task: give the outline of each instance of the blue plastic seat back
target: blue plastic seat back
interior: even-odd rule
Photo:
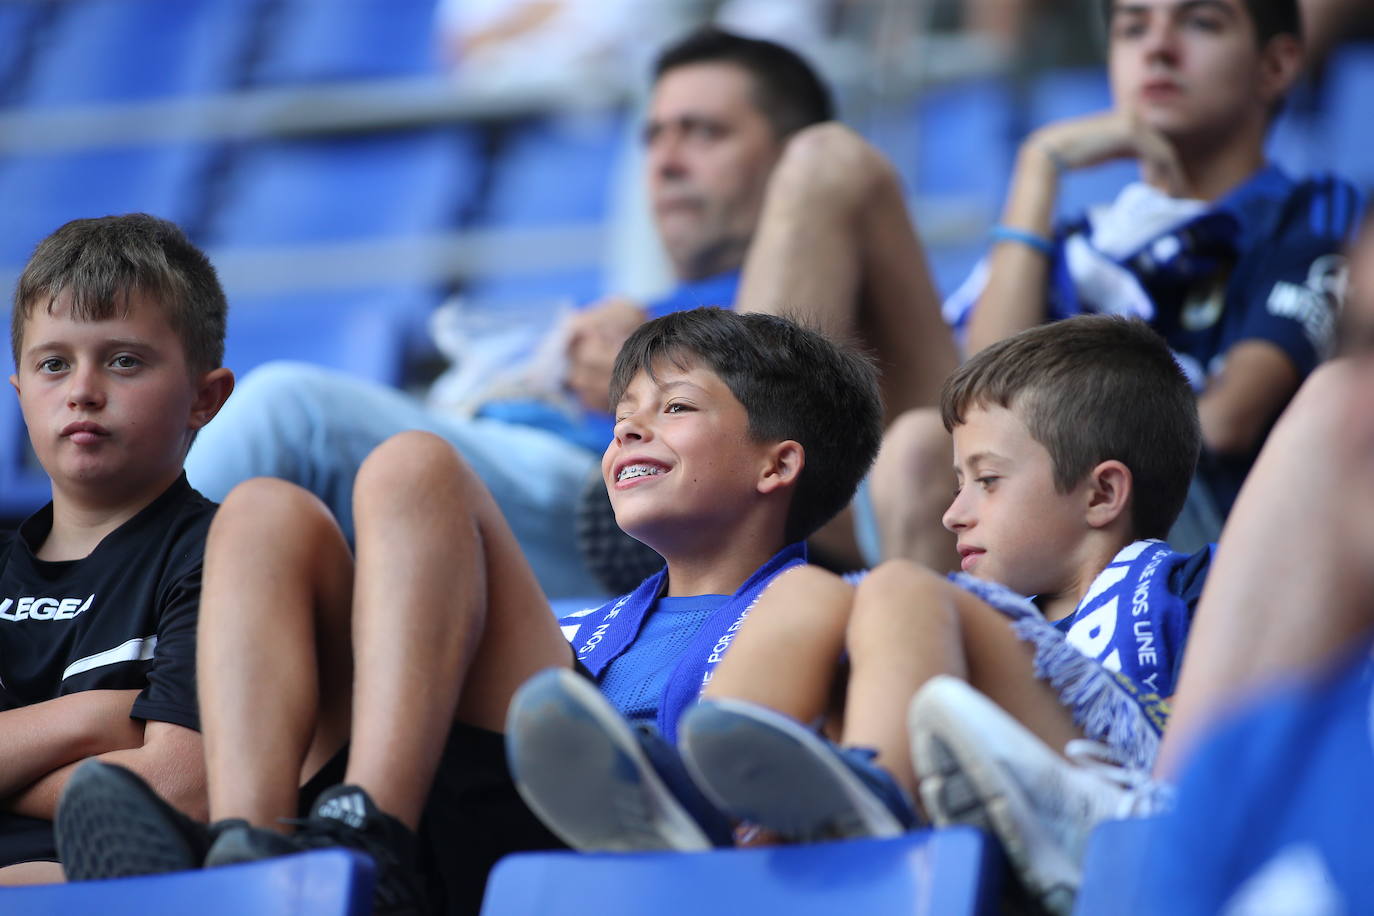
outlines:
[[[1083,878],[1074,911],[1079,916],[1096,916],[1122,911],[1124,901],[1137,900],[1139,883],[1148,878],[1139,864],[1144,861],[1154,823],[1151,818],[1135,818],[1126,820],[1106,821],[1099,825],[1090,837],[1083,865]]]
[[[213,217],[208,234],[210,245],[245,247],[403,237],[451,231],[473,187],[480,157],[472,134],[463,128],[444,127],[336,137],[325,140],[288,140],[255,142],[236,151],[224,189],[224,200]]]
[[[254,367],[274,360],[294,360],[317,364],[387,385],[398,385],[402,381],[408,318],[403,308],[395,308],[404,291],[373,290],[369,291],[328,291],[255,298],[236,298],[231,305],[224,363],[240,378]]]
[[[195,211],[209,149],[198,145],[170,145],[152,148],[90,149],[65,152],[39,152],[0,158],[0,253],[0,266],[18,270],[27,261],[37,243],[70,219],[143,211],[183,225]]]
[[[786,914],[796,916],[858,912],[874,916],[933,912],[945,916],[995,913],[1006,869],[999,849],[984,834],[966,827],[911,833],[900,838],[696,853],[588,854],[565,852],[519,854],[502,859],[489,877],[482,916],[571,916],[594,912],[601,916],[698,916],[702,914]]]
[[[50,482],[33,455],[15,392],[6,384],[6,390],[0,393],[0,520],[18,521],[50,500]],[[0,309],[0,320],[8,328],[10,316],[8,309]],[[10,360],[0,358],[0,365],[9,366]]]
[[[240,865],[135,878],[0,889],[0,913],[21,913],[27,916],[68,916],[76,912],[106,916],[284,916],[363,916],[371,912],[372,862],[355,853],[335,848]]]
[[[1374,98],[1374,41],[1346,46],[1334,54],[1327,73],[1327,87],[1324,99],[1331,155],[1329,166],[1331,170],[1367,189],[1374,187],[1374,119],[1371,115],[1370,100]]]
[[[914,171],[914,191],[920,195],[955,195],[966,198],[993,213],[1000,206],[1007,186],[1012,162],[1013,136],[1012,99],[1006,85],[991,79],[964,82],[934,89],[921,95],[917,109],[919,146],[918,166]]]
[[[275,12],[264,44],[262,56],[252,73],[256,85],[281,85],[326,81],[362,80],[437,75],[439,67],[434,24],[435,0],[285,0]]]
[[[259,4],[253,0],[67,0],[46,27],[34,33],[38,53],[19,93],[19,103],[28,107],[61,106],[145,100],[228,91],[240,80],[245,52]]]

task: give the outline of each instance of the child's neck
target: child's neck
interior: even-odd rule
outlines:
[[[734,594],[751,575],[768,561],[784,545],[762,540],[758,542],[771,545],[762,549],[731,546],[731,550],[720,550],[688,555],[675,555],[667,558],[668,574],[668,586],[667,597],[679,597],[715,594]]]
[[[147,494],[110,504],[97,503],[65,493],[60,488],[54,487],[51,530],[35,553],[38,559],[55,562],[82,559],[88,556],[104,538],[136,515],[163,493],[173,481],[169,481]]]
[[[1132,541],[1127,535],[1123,541],[1120,537],[1105,537],[1093,538],[1079,546],[1072,565],[1072,573],[1064,587],[1055,593],[1036,595],[1036,604],[1046,619],[1053,622],[1069,617],[1076,609],[1096,579],[1124,547]]]
[[[1188,155],[1186,151],[1180,150],[1186,187],[1183,196],[1193,199],[1215,202],[1245,182],[1265,165],[1263,138],[1262,134],[1258,141],[1247,138],[1238,138],[1220,148],[1208,148],[1205,153]]]

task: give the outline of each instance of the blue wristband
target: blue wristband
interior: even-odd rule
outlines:
[[[993,227],[989,233],[990,240],[995,243],[1006,242],[1016,242],[1027,246],[1042,254],[1049,256],[1053,255],[1055,248],[1053,241],[1041,235],[999,224]]]

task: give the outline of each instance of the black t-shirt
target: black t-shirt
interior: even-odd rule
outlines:
[[[195,682],[195,640],[205,539],[216,505],[190,487],[184,475],[152,503],[106,537],[82,560],[42,562],[33,555],[52,527],[52,504],[29,517],[14,534],[0,534],[0,709],[12,709],[91,689],[141,689],[130,715],[199,730]]]

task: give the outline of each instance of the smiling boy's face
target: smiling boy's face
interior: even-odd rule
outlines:
[[[724,532],[749,500],[759,497],[758,485],[775,445],[757,442],[749,435],[749,419],[745,408],[716,374],[694,362],[685,371],[664,360],[655,366],[656,380],[641,369],[632,379],[615,408],[616,429],[602,460],[602,472],[620,528],[658,550],[682,539],[694,539],[695,532]]]
[[[187,364],[184,345],[159,305],[140,294],[130,294],[128,313],[93,322],[72,319],[70,294],[62,292],[50,310],[35,306],[24,330],[16,373],[12,378],[35,452],[58,492],[77,496],[90,505],[116,505],[157,495],[178,476],[193,433],[214,414],[203,409],[198,384]]]
[[[998,582],[1023,595],[1057,595],[1074,584],[1076,549],[1091,530],[1083,516],[1087,505],[1086,479],[1066,494],[1055,488],[1053,464],[1048,450],[1034,438],[1015,411],[997,405],[968,408],[963,423],[953,429],[955,469],[958,491],[943,518],[944,526],[956,534],[962,569],[977,578]]]

